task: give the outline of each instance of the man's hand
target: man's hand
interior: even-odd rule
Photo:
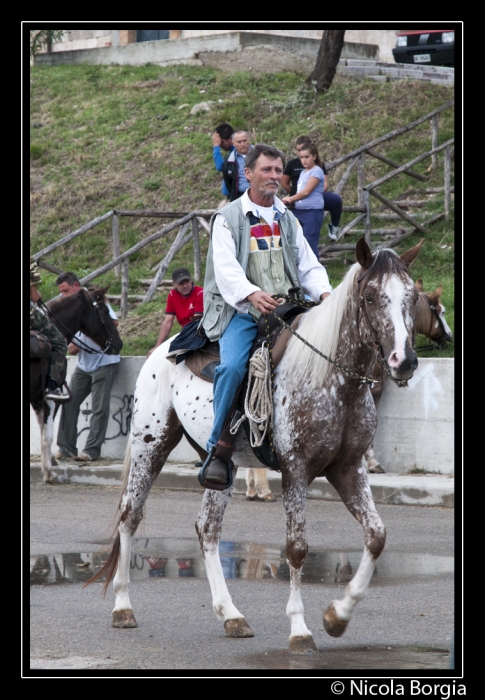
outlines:
[[[329,292],[325,292],[327,293],[322,293],[320,296],[320,300],[322,301],[331,295],[330,294]]]
[[[212,142],[213,146],[220,146],[221,144],[221,138],[219,134],[215,131],[212,135]]]
[[[267,315],[279,305],[279,303],[277,300],[273,299],[271,295],[263,291],[256,291],[247,297],[247,299],[257,310],[263,314]]]
[[[68,352],[72,355],[76,355],[79,353],[80,349],[78,345],[74,343],[70,343],[68,346]]]

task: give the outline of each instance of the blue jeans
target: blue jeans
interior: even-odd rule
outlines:
[[[336,193],[328,191],[324,193],[324,212],[328,211],[330,213],[331,221],[332,225],[339,227],[342,210],[343,205],[341,197]]]
[[[219,341],[221,361],[216,370],[213,384],[214,396],[213,402],[214,420],[211,435],[206,446],[208,452],[215,446],[221,435],[223,426],[233,402],[237,389],[244,378],[247,368],[251,348],[257,333],[257,322],[248,314],[241,314],[235,313]]]
[[[324,214],[323,210],[319,209],[295,209],[293,212],[295,216],[301,224],[303,230],[303,234],[318,259],[319,259],[319,251],[318,247],[320,235],[320,231],[322,226]]]

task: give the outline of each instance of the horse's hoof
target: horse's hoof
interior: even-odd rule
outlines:
[[[122,610],[117,610],[113,611],[112,616],[112,626],[116,628],[135,628],[138,626],[135,619],[132,609],[126,609]]]
[[[325,631],[332,637],[340,637],[344,633],[347,626],[348,622],[339,618],[337,614],[333,602],[325,612],[323,616],[323,623]]]
[[[248,637],[255,637],[251,629],[244,618],[238,618],[236,619],[226,620],[224,623],[224,627],[227,637],[237,637],[241,638]]]
[[[377,464],[372,467],[369,468],[369,473],[381,474],[386,472],[385,471],[381,466],[380,464]]]
[[[318,649],[311,635],[301,636],[290,637],[289,651],[293,654],[300,654],[300,655],[318,652]]]
[[[51,459],[51,465],[53,466],[57,466],[58,464],[58,463],[54,456],[52,456]]]
[[[277,499],[270,493],[265,496],[261,497],[258,496],[258,500],[262,502],[276,502]]]
[[[246,494],[246,500],[248,501],[252,501],[257,500],[257,494],[252,495]]]

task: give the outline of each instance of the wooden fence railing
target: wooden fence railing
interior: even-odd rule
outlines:
[[[357,206],[344,206],[342,211],[357,214],[355,218],[339,230],[338,241],[319,246],[320,256],[355,249],[355,244],[338,243],[350,232],[362,234],[371,246],[371,235],[386,236],[385,247],[394,247],[417,230],[426,235],[426,226],[443,217],[448,220],[451,209],[451,194],[455,191],[451,184],[451,163],[454,151],[454,138],[438,146],[438,115],[455,104],[453,99],[441,107],[402,128],[395,130],[368,143],[332,162],[326,163],[327,172],[346,162],[350,162],[334,191],[341,194],[353,170],[357,167]],[[39,265],[54,273],[61,272],[43,260],[50,253],[111,218],[114,259],[79,280],[84,285],[114,268],[116,276],[121,278],[120,316],[125,318],[128,307],[128,269],[130,257],[145,247],[179,229],[167,254],[152,270],[154,277],[148,282],[147,294],[130,297],[145,304],[152,299],[175,255],[192,240],[194,276],[196,282],[201,281],[200,227],[209,232],[209,220],[217,210],[195,210],[189,213],[177,212],[112,210],[95,219],[43,249],[32,255]],[[413,166],[427,158],[431,158],[431,167],[437,167],[438,154],[444,150],[444,187],[407,190],[391,201],[376,189],[402,172],[420,182],[425,182],[427,177],[412,170]],[[431,149],[406,163],[401,165],[378,153],[374,148],[408,132],[427,121],[431,121]],[[174,220],[125,251],[121,253],[119,231],[120,217],[147,217]],[[438,194],[444,192],[444,210],[421,222],[416,220],[420,213],[411,216],[405,209],[423,206],[429,200],[403,200],[414,194]],[[365,185],[365,165],[367,157],[372,157],[392,167],[393,171]],[[376,229],[371,228],[371,217],[385,220],[403,222],[410,226],[406,230],[401,226]],[[378,211],[371,211],[372,197],[382,204]],[[355,228],[362,221],[364,229]]]
[[[424,234],[428,233],[426,226],[442,218],[449,219],[451,208],[451,194],[455,191],[451,184],[451,163],[454,152],[454,137],[438,146],[439,125],[438,118],[439,114],[454,106],[454,99],[402,128],[390,132],[368,143],[332,162],[326,163],[326,170],[330,171],[349,160],[351,161],[334,190],[340,195],[353,170],[357,167],[357,193],[358,205],[353,207],[343,207],[343,211],[358,213],[357,217],[340,229],[337,241],[319,247],[320,255],[353,249],[355,245],[346,245],[338,242],[351,232],[363,234],[370,246],[372,233],[389,239],[385,241],[386,247],[394,247],[417,230]],[[391,179],[403,173],[419,181],[425,182],[427,177],[412,170],[413,165],[431,157],[431,167],[436,168],[438,164],[438,154],[444,150],[444,184],[442,188],[430,188],[407,190],[391,201],[378,192],[377,188]],[[402,165],[395,162],[375,151],[375,147],[397,138],[427,121],[431,121],[431,149]],[[415,193],[436,194],[444,193],[443,211],[433,215],[425,221],[419,222],[404,210],[409,208],[411,201],[401,206],[399,201]],[[388,174],[365,185],[365,163],[368,155],[394,168]],[[406,229],[398,226],[394,228],[371,229],[371,216],[392,220],[400,219],[411,227]],[[377,213],[372,211],[371,196],[378,200],[383,205]],[[412,206],[421,206],[429,200],[412,201]],[[364,222],[364,230],[354,228],[361,222]],[[392,213],[381,213],[388,208]]]
[[[55,273],[61,272],[40,260],[55,250],[109,219],[112,221],[113,250],[113,259],[109,262],[80,279],[81,284],[85,285],[110,270],[114,268],[116,276],[121,276],[121,286],[120,313],[122,318],[126,317],[128,306],[128,275],[129,258],[151,243],[164,237],[178,228],[179,230],[167,254],[154,268],[155,275],[146,294],[135,299],[146,303],[152,299],[168,268],[174,257],[189,241],[193,241],[194,261],[194,273],[193,277],[196,282],[201,280],[201,262],[199,232],[200,225],[209,232],[209,220],[216,210],[197,210],[190,213],[147,211],[111,210],[31,256],[43,267]],[[138,217],[171,218],[176,220],[153,233],[122,253],[120,252],[119,217]]]

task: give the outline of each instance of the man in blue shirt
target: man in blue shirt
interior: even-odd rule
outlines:
[[[229,197],[231,202],[239,198],[249,188],[249,183],[245,175],[245,157],[254,146],[251,146],[248,132],[242,130],[238,130],[233,133],[232,138],[234,149],[223,163],[223,172],[224,182],[229,193]]]
[[[214,133],[212,134],[213,154],[213,158],[216,169],[220,172],[223,172],[223,168],[225,157],[221,150],[221,148],[230,153],[234,150],[232,139],[234,128],[228,123],[220,123],[215,129]],[[223,203],[227,203],[229,200],[230,193],[225,184],[223,178],[221,188],[223,194],[227,200]]]

